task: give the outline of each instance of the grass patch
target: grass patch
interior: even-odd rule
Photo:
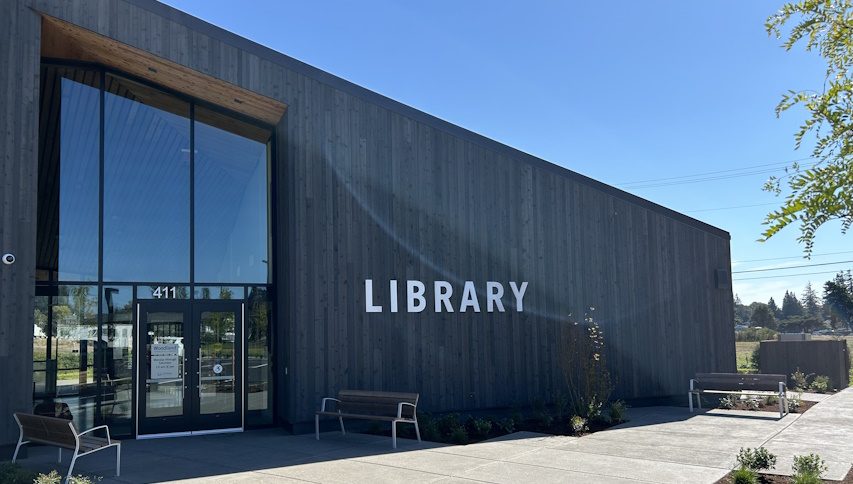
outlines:
[[[758,371],[758,369],[753,367],[751,362],[750,357],[755,347],[759,346],[760,342],[736,342],[736,359],[738,371],[744,373],[754,373]]]

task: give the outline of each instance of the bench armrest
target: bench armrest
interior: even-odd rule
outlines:
[[[95,431],[95,430],[104,429],[106,430],[106,437],[109,445],[110,444],[112,443],[109,428],[107,425],[102,425],[87,430],[82,432],[78,432],[78,436],[81,436],[88,433]]]
[[[332,400],[330,401],[334,401],[340,404],[340,400],[336,399],[337,398],[325,397],[327,398],[323,398],[321,406],[321,412],[325,412],[326,410],[326,402]],[[337,411],[340,412],[339,408]]]
[[[411,403],[405,402],[399,402],[398,407],[397,418],[402,418],[402,410],[404,405],[411,406],[413,409],[413,417],[415,421],[416,419],[416,405]]]
[[[696,381],[695,379],[690,379],[690,391],[694,391],[695,390],[694,385]]]

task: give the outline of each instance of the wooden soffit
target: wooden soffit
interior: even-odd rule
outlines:
[[[186,67],[56,18],[43,14],[41,56],[48,57],[99,63],[205,101],[245,115],[271,125],[277,125],[287,108],[286,104]]]

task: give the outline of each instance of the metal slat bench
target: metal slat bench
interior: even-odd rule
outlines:
[[[15,412],[14,417],[20,429],[20,436],[11,462],[15,462],[21,445],[32,443],[39,443],[59,447],[59,458],[57,462],[61,462],[63,448],[70,449],[74,451],[65,481],[68,484],[77,458],[110,447],[116,447],[116,476],[120,476],[120,441],[110,438],[109,428],[105,425],[99,426],[79,433],[72,421],[65,419]],[[89,434],[99,429],[106,429],[106,438],[97,437]]]
[[[393,448],[397,449],[396,436],[396,424],[400,422],[414,424],[418,441],[421,442],[417,419],[416,411],[419,395],[414,393],[344,390],[340,390],[337,398],[323,398],[320,411],[315,413],[315,427],[316,439],[319,440],[319,420],[321,416],[338,418],[340,422],[341,432],[345,434],[343,418],[389,421],[392,423],[392,442]],[[336,402],[333,410],[327,409],[327,402]]]
[[[725,373],[697,373],[694,379],[690,379],[690,388],[688,396],[690,411],[693,412],[693,398],[694,394],[701,410],[701,394],[707,393],[776,396],[779,402],[780,419],[788,412],[787,403],[787,375],[775,374],[747,374]]]

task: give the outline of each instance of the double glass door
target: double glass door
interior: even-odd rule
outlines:
[[[205,301],[167,301],[145,302],[139,304],[138,367],[138,435],[188,433],[242,428],[243,360],[242,351],[243,303],[233,301]]]

